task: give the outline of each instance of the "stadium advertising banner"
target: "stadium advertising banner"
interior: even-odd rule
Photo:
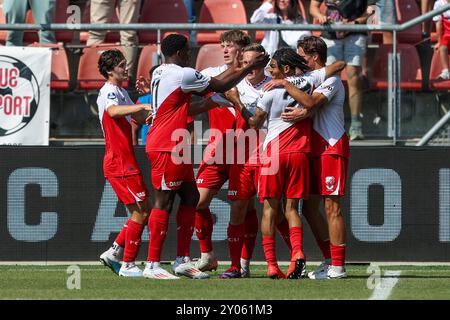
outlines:
[[[0,145],[48,145],[49,141],[50,90],[51,60],[51,51],[47,48],[13,47],[0,47]]]
[[[42,148],[32,147],[0,147],[0,244],[0,261],[97,261],[98,257],[113,241],[126,219],[125,207],[118,203],[114,191],[102,176],[103,147],[81,147]],[[450,148],[436,148],[352,147],[347,184],[347,193],[341,202],[347,229],[347,256],[349,262],[390,261],[450,261]],[[213,238],[214,249],[220,260],[229,260],[226,237],[229,211],[226,184],[211,205],[215,220]],[[168,235],[163,252],[163,260],[173,261],[176,253],[176,233],[175,214],[171,214]],[[304,249],[308,260],[320,261],[322,257],[305,221]],[[139,163],[148,186],[150,168],[143,148],[139,146],[136,150]],[[280,261],[288,261],[288,251],[282,239],[277,237],[277,256]],[[265,261],[259,234],[253,260]],[[144,230],[144,239],[138,259],[145,260],[148,246],[148,233]],[[195,237],[192,246],[192,257],[199,256],[198,242]],[[261,208],[258,204],[258,214],[261,218]]]

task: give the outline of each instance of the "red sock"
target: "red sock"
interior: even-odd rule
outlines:
[[[255,246],[256,238],[258,231],[259,223],[257,215],[256,210],[252,210],[247,212],[244,224],[245,226],[245,230],[243,243],[241,255],[241,258],[248,260],[252,258],[253,253]]]
[[[126,239],[124,252],[123,259],[124,262],[134,262],[137,256],[141,241],[141,237],[145,226],[139,223],[129,219],[128,223],[128,227],[126,229]]]
[[[125,240],[127,227],[128,223],[131,219],[128,219],[123,226],[120,232],[116,238],[115,241],[120,247],[124,248],[125,246]]]
[[[262,241],[265,257],[268,264],[277,264],[277,261],[275,253],[275,237],[273,236],[262,236]]]
[[[161,255],[162,247],[167,234],[168,225],[169,217],[169,212],[162,210],[153,208],[150,214],[148,225],[150,235],[149,240],[148,256],[147,261],[159,262]]]
[[[292,245],[292,251],[291,258],[296,259],[300,258],[305,259],[305,256],[303,252],[303,246],[302,248],[303,242],[303,232],[302,227],[291,227],[290,230],[290,241]]]
[[[195,207],[180,205],[177,214],[176,218],[177,226],[177,256],[190,256],[190,246],[194,228],[195,220]]]
[[[329,259],[331,258],[330,245],[330,241],[328,240],[324,240],[316,239],[316,241],[323,255],[324,259]]]
[[[280,223],[276,225],[276,228],[288,247],[291,252],[292,252],[292,248],[290,240],[290,236],[289,225],[286,219],[282,219],[284,220]]]
[[[345,244],[336,246],[330,243],[330,247],[332,264],[334,266],[344,266],[345,262]]]
[[[243,241],[245,230],[245,224],[235,225],[229,224],[227,230],[228,239],[228,244],[231,261],[231,266],[240,269],[241,265],[240,264],[240,258],[242,249]]]
[[[212,242],[211,238],[212,238],[213,225],[212,216],[209,208],[206,209],[201,209],[196,211],[195,224],[196,234],[199,240],[200,246],[200,251],[203,253],[212,252]]]

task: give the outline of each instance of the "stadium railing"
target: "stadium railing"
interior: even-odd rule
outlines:
[[[401,24],[390,24],[376,25],[372,24],[362,25],[348,25],[340,24],[320,25],[314,24],[288,25],[280,24],[276,25],[270,24],[225,24],[203,23],[148,23],[116,24],[115,23],[105,24],[69,23],[35,24],[0,24],[0,30],[29,30],[76,31],[99,30],[117,31],[124,30],[151,31],[156,31],[157,56],[159,61],[161,61],[160,42],[165,31],[192,31],[225,30],[246,30],[250,31],[267,30],[299,30],[320,31],[339,31],[376,32],[385,31],[393,33],[393,40],[392,51],[389,55],[388,60],[388,72],[387,76],[388,82],[387,89],[388,103],[387,124],[388,122],[387,136],[392,138],[392,144],[397,145],[400,129],[400,112],[401,86],[396,84],[401,82],[401,60],[398,43],[399,33],[412,28],[427,20],[444,12],[450,9],[450,3],[439,9],[433,10],[423,15],[414,18]]]

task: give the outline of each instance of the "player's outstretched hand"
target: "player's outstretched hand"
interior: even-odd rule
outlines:
[[[251,70],[263,68],[268,64],[270,60],[270,56],[268,54],[264,54],[262,52],[259,56],[258,55],[250,65],[249,63],[249,66]]]
[[[152,105],[150,104],[140,104],[140,105],[142,108],[142,110],[151,111],[152,111]]]
[[[290,122],[297,122],[309,117],[310,113],[306,108],[290,107],[286,107],[284,112],[281,114],[281,118],[283,121]]]
[[[147,116],[145,120],[145,123],[148,125],[150,125],[152,121],[153,117],[153,113],[150,111]]]
[[[235,88],[233,88],[228,91],[224,93],[226,98],[230,101],[235,104],[235,105],[239,103],[240,100],[238,90]]]
[[[137,80],[136,81],[136,85],[135,85],[137,92],[141,95],[147,94],[150,93],[150,88],[148,80],[143,77],[144,76],[139,76]]]
[[[263,90],[264,91],[269,91],[275,88],[284,88],[287,82],[287,80],[283,79],[272,79],[272,80],[268,82],[268,83],[264,85]]]

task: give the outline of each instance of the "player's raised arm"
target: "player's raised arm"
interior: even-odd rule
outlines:
[[[326,79],[334,75],[339,75],[346,65],[345,61],[339,60],[325,67],[325,79]]]
[[[147,104],[139,104],[137,105],[112,105],[108,107],[106,111],[110,117],[115,118],[123,117],[136,114],[142,111],[151,111],[152,109],[151,105]]]
[[[250,64],[244,67],[242,67],[235,65],[229,68],[220,75],[220,77],[212,77],[208,86],[207,90],[215,92],[225,92],[236,86],[243,78],[253,70],[264,67],[267,65],[271,58],[266,54],[261,54]]]

